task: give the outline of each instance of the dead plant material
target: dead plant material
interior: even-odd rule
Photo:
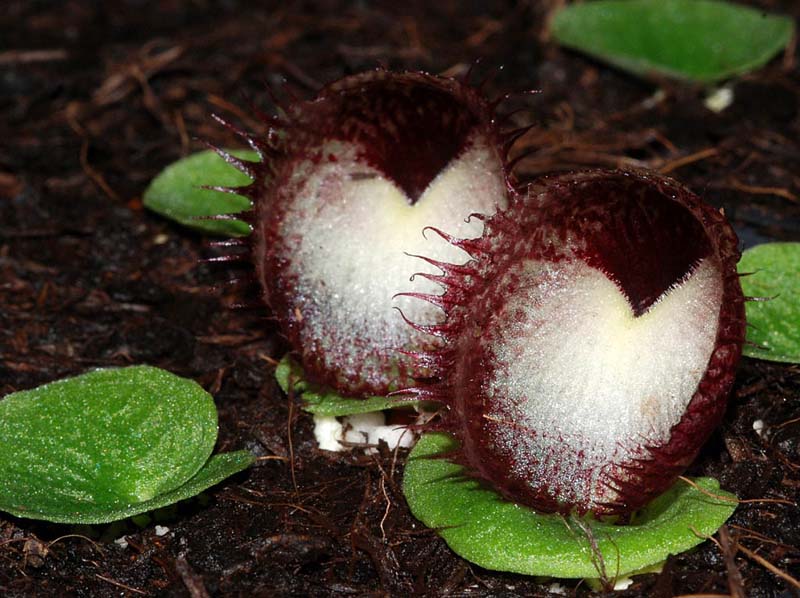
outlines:
[[[100,574],[95,574],[96,578],[113,585],[124,590],[131,592],[138,595],[148,596],[152,595],[147,592],[130,586]]]
[[[785,188],[765,186],[750,185],[742,183],[737,179],[733,178],[720,184],[719,186],[728,188],[756,195],[769,195],[779,197],[794,202],[800,202],[798,195]]]
[[[163,70],[182,55],[184,48],[180,46],[173,46],[161,48],[162,43],[156,40],[148,43],[141,47],[132,60],[125,63],[114,65],[110,68],[110,73],[93,95],[93,103],[99,107],[105,107],[122,101],[130,95],[142,82]]]
[[[48,62],[54,62],[66,60],[69,56],[67,50],[62,48],[47,50],[30,50],[26,51],[20,50],[11,50],[0,52],[0,65],[4,66],[13,65],[27,65],[35,63]]]
[[[687,165],[718,155],[719,149],[711,147],[671,161],[658,168],[658,171],[662,174],[668,174]]]
[[[89,146],[89,142],[88,138],[84,138],[80,152],[80,162],[87,177],[91,180],[112,200],[116,202],[120,202],[121,198],[109,185],[106,181],[103,175],[91,166],[88,159]]]
[[[197,574],[187,561],[186,557],[186,553],[181,553],[175,561],[175,568],[190,594],[191,598],[209,598],[209,594],[201,576]]]
[[[718,532],[719,540],[718,545],[723,554],[727,575],[728,587],[732,598],[747,598],[745,591],[741,573],[735,563],[735,555],[738,549],[738,537],[731,538],[727,526],[723,525]]]
[[[756,553],[740,545],[737,549],[746,556],[759,564],[797,589],[800,589],[800,581],[787,573]]]
[[[692,480],[684,476],[679,476],[679,479],[691,486],[703,494],[720,501],[729,503],[738,504],[767,503],[782,504],[792,506],[797,506],[797,503],[784,499],[772,499],[768,498],[750,499],[734,499],[721,495],[715,494],[707,490],[702,488]]]

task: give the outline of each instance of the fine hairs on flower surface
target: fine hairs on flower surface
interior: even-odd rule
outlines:
[[[722,215],[678,183],[660,175],[613,171],[590,171],[540,179],[506,209],[487,219],[483,237],[464,241],[441,235],[474,258],[456,269],[444,263],[436,280],[447,288],[443,295],[428,297],[448,313],[445,322],[431,326],[408,323],[443,340],[442,348],[419,356],[435,379],[409,391],[411,397],[441,402],[446,409],[436,428],[456,436],[461,447],[448,457],[513,501],[545,511],[624,515],[636,510],[669,487],[692,460],[722,417],[745,334],[744,302],[735,265],[739,256],[736,236]]]
[[[253,177],[251,186],[231,190],[251,198],[252,258],[262,294],[310,381],[351,397],[383,395],[403,389],[409,398],[442,404],[442,416],[423,427],[452,434],[460,446],[448,457],[508,499],[543,511],[625,517],[668,488],[690,463],[722,417],[745,335],[744,300],[735,266],[739,256],[737,236],[721,214],[673,179],[645,172],[589,171],[541,178],[520,191],[511,175],[506,152],[520,130],[501,133],[492,103],[464,82],[418,73],[377,71],[348,77],[323,88],[315,99],[286,106],[265,137],[243,136],[261,156],[261,163],[243,162],[221,151],[224,158]]]
[[[459,80],[413,72],[399,73],[378,70],[342,79],[323,88],[313,100],[295,103],[282,109],[282,116],[270,118],[271,130],[265,137],[242,134],[263,160],[259,163],[244,162],[222,151],[223,157],[255,179],[251,186],[229,190],[250,197],[254,210],[245,216],[252,228],[252,259],[263,296],[309,379],[347,396],[383,395],[411,383],[413,360],[405,353],[435,348],[437,340],[406,325],[395,310],[399,308],[419,322],[441,323],[444,313],[430,303],[403,296],[402,292],[441,293],[439,285],[421,276],[411,279],[418,266],[414,253],[453,263],[464,263],[470,258],[464,251],[438,237],[421,234],[424,227],[434,225],[461,239],[479,237],[484,224],[466,217],[473,212],[489,214],[507,207],[507,193],[514,183],[507,167],[507,150],[522,130],[502,131],[493,104],[479,90]]]

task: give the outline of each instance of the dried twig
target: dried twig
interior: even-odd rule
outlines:
[[[151,595],[147,592],[130,586],[105,576],[99,574],[95,574],[95,577],[101,580],[123,589],[141,595],[148,596]]]
[[[727,526],[723,525],[718,532],[719,536],[719,541],[718,545],[723,555],[727,573],[728,585],[732,598],[747,598],[744,590],[742,577],[740,572],[735,563],[735,557],[738,546],[738,542],[736,538],[731,538]]]
[[[187,561],[185,553],[181,553],[177,558],[175,562],[175,568],[183,581],[192,598],[209,598],[209,594],[200,575],[196,573]]]
[[[659,168],[658,171],[662,174],[667,174],[682,167],[707,158],[715,156],[719,153],[717,149],[712,147],[691,154],[668,162]]]
[[[67,50],[62,48],[48,50],[11,50],[0,53],[0,65],[14,65],[61,61],[66,60],[69,56]]]
[[[743,546],[739,545],[738,550],[748,557],[756,562],[777,576],[783,579],[796,588],[800,589],[800,581],[790,575],[777,567],[759,555],[748,549]]]

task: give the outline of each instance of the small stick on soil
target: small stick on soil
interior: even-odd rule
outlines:
[[[761,186],[748,185],[741,182],[734,178],[727,182],[727,186],[732,189],[756,195],[771,195],[783,198],[793,202],[800,202],[800,198],[789,190],[784,188],[777,187]]]
[[[795,550],[795,547],[775,540],[764,535],[752,529],[734,524],[730,524],[729,528],[737,530],[740,540],[749,539],[756,540],[763,543],[767,543],[789,550]]]
[[[386,490],[385,483],[386,477],[383,471],[380,480],[380,488],[383,495],[386,501],[386,507],[380,522],[379,526],[381,531],[383,541],[387,543],[387,537],[384,526],[385,522],[387,519],[391,510],[392,502]]]
[[[117,581],[99,574],[95,574],[96,577],[101,580],[123,589],[136,593],[136,594],[148,596],[150,595],[148,592],[129,586]]]
[[[790,575],[777,567],[759,555],[740,545],[737,549],[742,553],[762,566],[777,576],[783,579],[796,588],[800,589],[800,581]]]
[[[720,495],[715,494],[702,488],[690,479],[684,476],[679,476],[678,479],[686,483],[702,493],[712,498],[725,502],[739,504],[762,503],[769,503],[782,504],[791,506],[795,506],[797,503],[784,499],[772,499],[768,498],[750,499],[735,499]]]
[[[69,56],[66,50],[62,48],[61,49],[45,50],[32,50],[28,51],[20,50],[13,50],[4,52],[0,52],[0,65],[13,65],[49,62],[66,60]]]
[[[714,156],[718,154],[718,149],[711,147],[674,160],[667,163],[657,170],[662,174],[667,174],[677,169],[692,163]]]
[[[726,568],[728,585],[732,598],[747,598],[743,586],[743,582],[741,574],[735,563],[735,555],[738,548],[739,548],[737,538],[731,539],[727,526],[723,525],[719,531],[719,541],[718,545],[722,551]]]
[[[289,461],[289,458],[281,456],[273,455],[267,455],[269,456],[265,456],[257,457],[256,459],[257,463],[259,461],[276,460],[285,461],[283,462]]]
[[[109,198],[115,201],[120,201],[120,197],[108,184],[102,175],[89,164],[88,157],[89,142],[88,138],[84,138],[80,153],[80,162],[85,174],[99,187],[104,191]]]
[[[796,417],[798,418],[793,418],[779,424],[775,426],[774,427],[775,430],[800,422],[800,417]]]
[[[288,405],[287,428],[287,440],[289,452],[289,460],[292,483],[295,497],[298,497],[299,493],[296,477],[294,448],[293,443],[293,430],[294,408],[294,381],[290,377],[289,384],[289,392],[287,393]]]
[[[736,547],[737,551],[742,553],[762,566],[777,576],[783,579],[800,590],[800,581],[790,575],[759,555],[737,543]],[[690,528],[696,536],[712,541],[724,554],[725,550],[720,542],[714,537],[702,534],[697,530],[690,526]]]
[[[79,534],[68,534],[59,537],[47,543],[47,547],[48,549],[52,548],[55,544],[65,539],[72,538],[79,538],[88,541],[94,548],[98,553],[103,554],[103,550],[101,546],[96,542],[86,536]]]
[[[175,568],[183,581],[192,598],[209,598],[209,594],[205,587],[202,577],[194,571],[186,559],[185,553],[181,553],[175,561]]]

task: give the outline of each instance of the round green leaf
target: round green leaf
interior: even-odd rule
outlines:
[[[62,523],[94,524],[111,522],[161,508],[194,496],[232,475],[249,467],[256,458],[248,451],[236,451],[212,456],[195,475],[182,485],[175,489],[146,501],[122,506],[110,507],[102,505],[81,505],[80,509],[69,513],[63,508],[61,515],[35,516],[29,512],[11,512],[17,516],[42,519]]]
[[[8,395],[0,404],[0,509],[19,516],[66,522],[112,521],[110,514],[130,510],[143,511],[142,505],[181,487],[197,473],[209,458],[217,436],[216,408],[210,395],[194,382],[153,367],[139,366],[130,368],[100,370]]]
[[[739,272],[748,275],[740,277],[745,296],[765,299],[746,303],[746,311],[748,324],[747,339],[754,345],[745,345],[743,349],[745,355],[761,359],[782,362],[800,363],[800,243],[769,243],[750,248],[744,252],[738,266]]]
[[[304,410],[316,415],[336,417],[380,411],[393,408],[412,406],[414,402],[400,402],[398,398],[388,397],[346,398],[329,389],[317,386],[305,381],[302,367],[287,354],[283,358],[278,365],[275,372],[275,376],[279,385],[285,393],[291,392],[302,395]]]
[[[240,187],[248,185],[252,179],[226,162],[215,151],[203,151],[177,161],[165,168],[152,182],[143,195],[143,203],[147,208],[187,226],[207,233],[231,236],[244,236],[250,233],[249,225],[240,220],[205,220],[201,217],[223,214],[233,214],[250,209],[250,200],[243,196],[206,189],[202,186]],[[248,161],[258,161],[258,155],[252,151],[229,151],[235,156]]]
[[[462,468],[443,459],[430,457],[454,449],[455,441],[445,434],[429,434],[421,437],[411,454],[405,470],[403,488],[412,513],[429,527],[436,529],[454,551],[466,559],[488,569],[562,578],[612,578],[639,571],[662,561],[670,554],[680,553],[703,541],[701,536],[713,534],[735,510],[736,497],[720,490],[716,481],[708,477],[694,480],[701,489],[721,498],[714,498],[681,481],[640,511],[630,525],[616,525],[586,519],[540,514],[532,510],[503,500],[497,494],[462,475]]]
[[[640,76],[656,74],[709,83],[754,70],[767,62],[787,45],[794,33],[794,23],[790,17],[767,15],[761,11],[727,2],[712,0],[600,0],[567,6],[554,16],[551,32],[560,43]]]

